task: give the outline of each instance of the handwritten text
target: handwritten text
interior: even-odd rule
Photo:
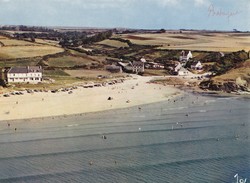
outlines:
[[[241,13],[238,11],[225,11],[221,9],[217,8],[212,4],[208,7],[208,16],[214,16],[225,17],[229,20],[230,18],[239,14]]]

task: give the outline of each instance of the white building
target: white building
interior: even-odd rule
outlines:
[[[140,60],[141,62],[146,63],[146,60],[143,56]]]
[[[184,62],[190,61],[188,60],[194,57],[193,56],[190,50],[187,55],[186,55],[185,51],[182,51],[181,54],[180,58],[179,56],[179,61]]]
[[[195,62],[191,65],[191,69],[198,70],[202,70],[203,67],[200,61],[196,61],[198,62]]]
[[[182,64],[180,63],[178,63],[174,69],[175,72],[177,72],[182,68]]]
[[[180,76],[186,76],[190,75],[190,72],[186,69],[182,67],[182,68],[179,69],[178,74]]]
[[[188,60],[192,58],[193,58],[193,56],[190,50],[188,54],[187,53],[187,58]]]
[[[119,62],[117,63],[123,68],[124,72],[126,72],[140,74],[144,72],[144,62],[140,61],[135,61],[127,63]]]
[[[150,69],[164,69],[165,68],[164,65],[163,65],[159,63],[152,62],[148,62],[145,64],[145,68]]]
[[[42,75],[43,71],[41,66],[28,66],[26,67],[13,67],[8,71],[7,75],[7,79],[8,83],[34,83],[34,84],[38,83],[42,81]]]
[[[132,66],[133,73],[140,74],[138,73],[143,73],[144,71],[144,62],[140,61],[133,61]]]

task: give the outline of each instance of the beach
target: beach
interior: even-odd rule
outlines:
[[[0,96],[0,114],[1,118],[0,121],[20,119],[26,119],[56,116],[60,116],[78,114],[101,111],[138,106],[146,104],[164,101],[183,92],[173,87],[150,83],[147,83],[154,78],[150,77],[133,76],[133,77],[125,80],[121,83],[117,83],[113,85],[109,85],[105,86],[88,88],[78,87],[70,92],[60,92],[54,93],[50,92],[46,92],[24,93],[24,95],[12,95],[9,97]]]
[[[154,77],[143,77],[137,76],[115,84],[105,86],[86,88],[79,86],[73,90],[65,92],[45,92],[25,93],[21,95],[12,95],[8,97],[0,97],[1,112],[0,133],[0,182],[32,183],[53,182],[87,182],[91,183],[122,182],[163,182],[234,182],[236,173],[241,178],[250,178],[249,136],[250,132],[249,123],[249,99],[238,96],[233,97],[185,92],[173,87],[148,82]]]

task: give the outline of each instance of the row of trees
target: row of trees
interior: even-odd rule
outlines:
[[[29,26],[19,25],[17,26],[2,26],[1,25],[0,30],[15,31],[26,31],[41,32],[52,32],[55,30],[44,27],[34,26]]]
[[[19,33],[15,33],[14,36],[15,38],[20,39],[30,39],[31,41],[35,41],[35,39],[43,39],[59,41],[59,44],[63,47],[77,47],[86,44],[90,44],[96,42],[97,42],[110,38],[112,35],[112,30],[108,30],[110,31],[99,32],[101,33],[90,34],[85,32],[74,31],[62,32],[54,31],[39,33],[31,32]]]
[[[77,47],[86,44],[90,44],[96,42],[97,42],[110,38],[112,35],[112,31],[110,30],[108,31],[102,32],[92,35],[87,35],[86,33],[80,32],[69,32],[64,36],[62,38],[59,44],[63,47]]]
[[[87,37],[87,33],[83,32],[76,32],[78,31],[70,32],[63,32],[53,31],[53,32],[35,33],[35,32],[17,33],[14,34],[14,37],[18,39],[33,39],[31,38],[38,39],[43,39],[59,41],[64,40],[72,40],[85,39]]]
[[[20,39],[30,39],[36,41],[34,40],[39,38],[42,39],[52,40],[59,41],[61,36],[61,33],[54,31],[55,32],[41,33],[28,32],[26,33],[15,33],[14,36],[15,38]]]

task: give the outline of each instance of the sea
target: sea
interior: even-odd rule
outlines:
[[[133,107],[86,114],[78,114],[70,116],[63,116],[7,122],[0,121],[0,183],[102,183],[233,183],[250,182],[250,99],[239,96],[229,97],[186,93],[162,102]]]

